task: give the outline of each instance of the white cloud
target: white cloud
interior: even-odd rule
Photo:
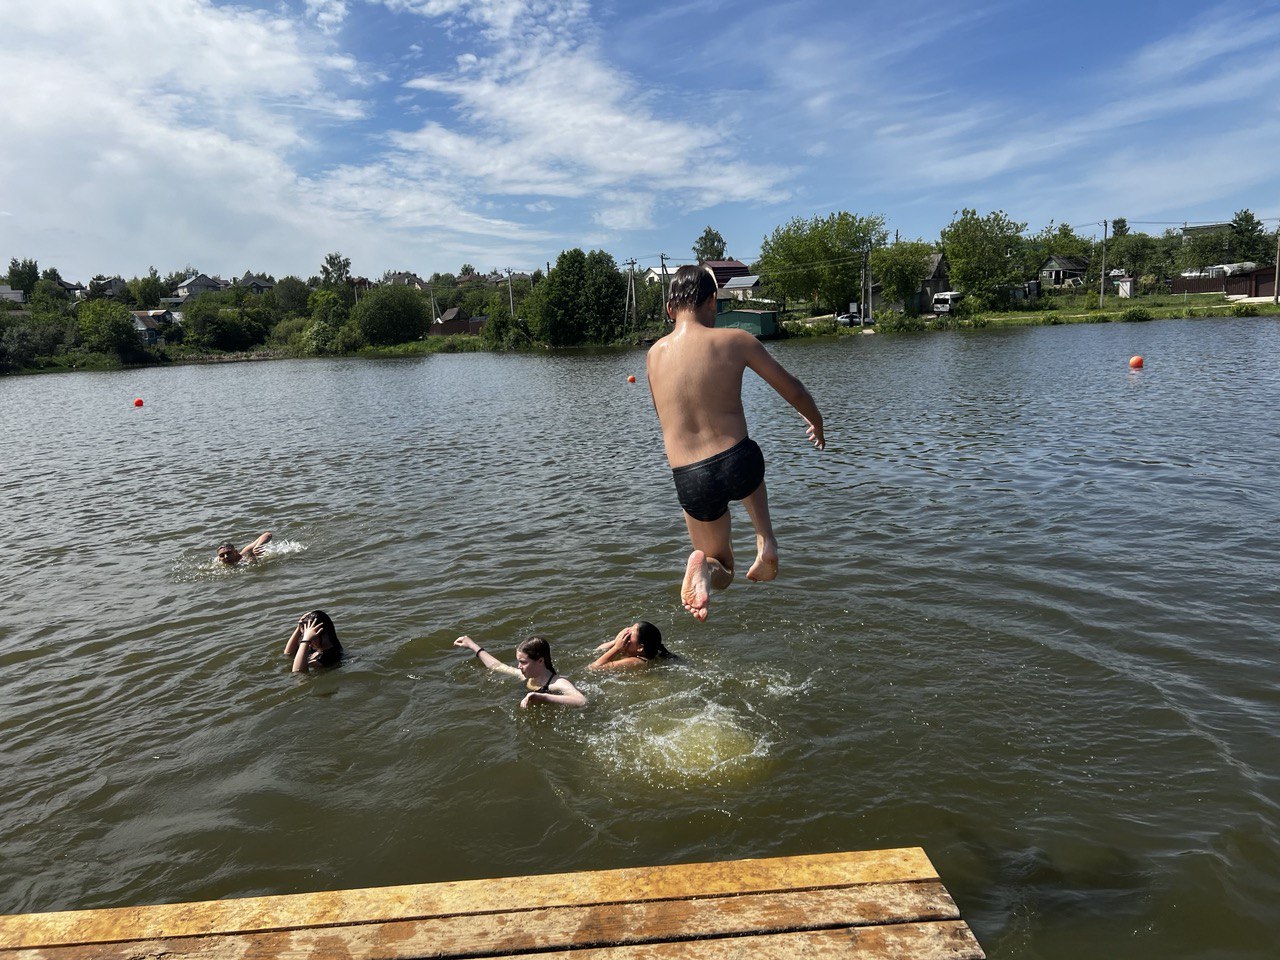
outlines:
[[[339,29],[347,17],[348,10],[345,0],[306,0],[306,14],[326,33],[332,33]]]
[[[494,47],[482,55],[470,50],[460,57],[458,74],[427,74],[408,82],[407,87],[445,98],[462,121],[461,128],[445,131],[439,123],[426,124],[416,133],[395,138],[397,145],[437,167],[465,162],[467,178],[480,182],[480,189],[500,194],[544,193],[556,196],[591,197],[606,191],[665,191],[675,185],[702,194],[705,206],[730,199],[760,199],[777,189],[779,170],[736,161],[723,145],[727,132],[681,120],[663,119],[640,103],[641,89],[606,62],[584,18],[585,3],[499,2],[475,4],[387,1],[432,16],[463,14],[484,27],[485,40]],[[648,223],[648,216],[620,216],[614,211],[598,209],[597,222]]]

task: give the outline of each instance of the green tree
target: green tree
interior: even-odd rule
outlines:
[[[183,308],[185,337],[195,347],[224,351],[236,351],[245,350],[264,342],[269,330],[271,317],[257,300],[242,299],[237,303],[235,291],[221,291],[201,294]]]
[[[1117,217],[1113,219],[1111,226],[1112,228],[1112,236],[1116,238],[1124,237],[1130,233],[1129,227],[1127,223],[1127,219],[1123,217]]]
[[[1135,277],[1160,275],[1163,271],[1162,256],[1159,243],[1156,238],[1141,232],[1128,232],[1115,237],[1107,245],[1108,264],[1124,270],[1127,275]]]
[[[875,251],[872,258],[873,275],[880,282],[884,298],[891,303],[902,302],[907,313],[913,315],[919,312],[919,304],[917,295],[928,272],[930,260],[934,250],[931,244],[918,241],[899,241]]]
[[[700,262],[725,260],[726,256],[726,246],[723,236],[717,231],[708,225],[692,248],[695,258]]]
[[[350,266],[350,259],[335,251],[326,256],[321,267],[321,277],[319,286],[335,292],[349,311],[355,302],[355,291],[351,283]]]
[[[336,289],[349,283],[351,262],[349,258],[343,257],[340,252],[335,252],[326,255],[321,266],[322,285],[327,288]]]
[[[136,277],[128,281],[128,286],[138,308],[146,310],[158,308],[163,294],[163,282],[154,266],[151,266],[147,276],[140,278]]]
[[[522,309],[526,310],[531,334],[537,340],[555,347],[611,342],[622,333],[626,282],[612,256],[604,251],[585,253],[578,247],[560,254],[553,269],[523,302]]]
[[[941,245],[948,261],[952,285],[966,295],[977,307],[988,307],[1007,302],[1009,287],[1022,280],[1023,268],[1021,234],[1027,224],[1014,222],[1001,211],[993,211],[982,218],[973,209],[963,209],[941,233]]]
[[[359,301],[351,311],[351,318],[358,327],[365,342],[374,345],[390,345],[418,339],[426,334],[428,327],[427,305],[419,292],[412,287],[384,285],[374,288]]]
[[[8,285],[15,290],[22,290],[26,298],[30,297],[40,276],[37,260],[31,259],[25,259],[21,261],[14,257],[10,262],[7,281]]]
[[[1235,262],[1233,255],[1233,235],[1229,227],[1205,232],[1198,232],[1184,236],[1183,241],[1177,252],[1176,261],[1178,267],[1183,270],[1202,270],[1208,267]]]
[[[277,283],[274,289],[275,299],[278,310],[285,316],[303,316],[309,312],[308,301],[311,292],[305,283],[300,279],[294,276],[285,276]]]
[[[132,315],[126,305],[111,299],[101,298],[82,303],[78,309],[78,318],[82,343],[90,351],[113,355],[126,360],[142,351]]]
[[[1230,225],[1231,243],[1230,248],[1231,262],[1244,262],[1251,261],[1263,265],[1274,263],[1274,237],[1267,234],[1260,220],[1247,208],[1236,212]]]
[[[308,302],[310,321],[303,336],[303,345],[310,353],[323,354],[338,352],[338,334],[348,319],[348,311],[338,294],[332,290],[321,288],[312,293]]]
[[[842,211],[806,220],[798,217],[779,227],[762,241],[760,258],[756,265],[769,294],[780,298],[807,301],[815,308],[823,306],[833,312],[840,312],[849,303],[860,299],[864,252],[882,247],[888,238],[881,215],[860,216]]]
[[[48,276],[50,271],[46,270],[36,285],[28,301],[32,304],[31,310],[35,311],[37,302],[43,302],[47,304],[57,304],[62,310],[70,311],[70,297],[57,278],[54,270],[55,277]]]

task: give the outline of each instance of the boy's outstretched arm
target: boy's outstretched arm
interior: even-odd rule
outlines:
[[[817,449],[825,449],[825,440],[823,418],[808,390],[800,380],[790,373],[751,334],[745,334],[751,342],[745,344],[746,354],[746,365],[764,380],[806,420],[808,437]]]

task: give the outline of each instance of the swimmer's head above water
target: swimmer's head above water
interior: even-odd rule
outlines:
[[[241,554],[231,542],[224,542],[217,547],[217,560],[222,563],[228,565],[235,565],[241,560]]]
[[[661,631],[653,623],[646,621],[637,621],[631,628],[636,648],[636,655],[648,660],[672,656],[663,643]]]
[[[537,675],[536,663],[541,662],[549,673],[556,673],[552,662],[549,642],[545,638],[538,636],[532,636],[517,645],[516,650],[517,665],[522,675],[528,677]]]

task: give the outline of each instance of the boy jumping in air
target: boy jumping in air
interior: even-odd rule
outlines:
[[[700,622],[707,618],[710,589],[723,589],[733,581],[734,571],[728,502],[743,500],[756,533],[757,557],[745,576],[754,581],[769,581],[777,576],[778,556],[768,508],[763,456],[757,444],[749,438],[741,398],[742,372],[749,367],[800,413],[808,425],[807,435],[817,449],[825,448],[822,417],[806,387],[780,365],[755,337],[743,330],[715,327],[717,282],[707,266],[681,266],[672,283],[666,310],[676,326],[647,353],[647,375],[675,484],[692,544],[681,589],[682,605]]]

